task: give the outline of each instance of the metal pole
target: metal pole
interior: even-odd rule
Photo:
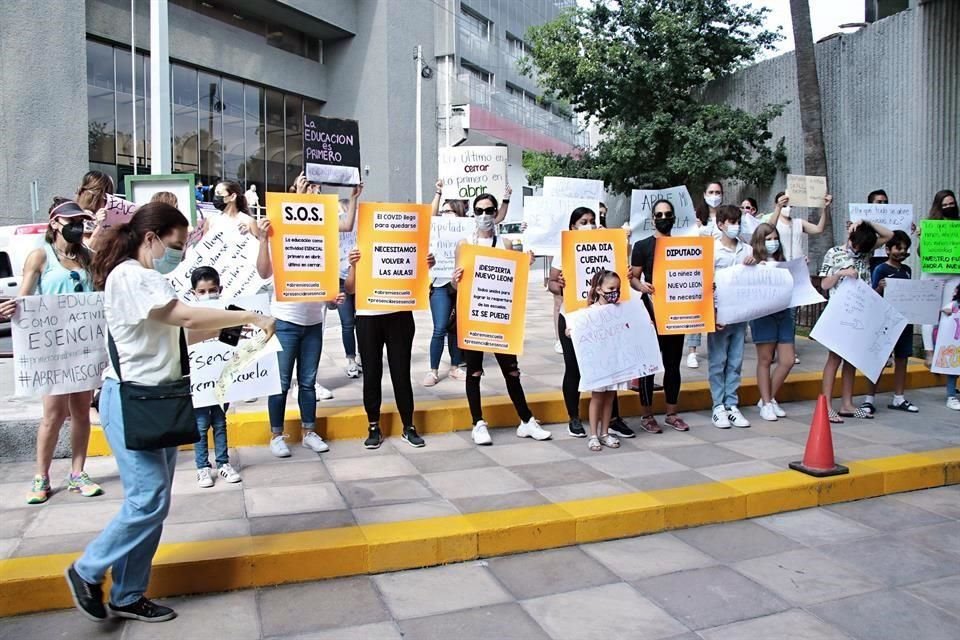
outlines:
[[[138,150],[137,127],[137,88],[136,79],[137,78],[136,69],[135,21],[136,0],[131,0],[130,6],[131,16],[131,74],[133,125],[133,174],[138,175]]]
[[[172,167],[171,158],[172,154],[170,80],[167,0],[150,0],[150,16],[151,111],[151,174],[170,174]]]
[[[417,45],[415,50],[416,66],[416,128],[415,132],[416,140],[415,147],[416,203],[423,203],[422,182],[422,141],[421,137],[422,117],[421,109],[422,79],[422,49],[421,45]]]

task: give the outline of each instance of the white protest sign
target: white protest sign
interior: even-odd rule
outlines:
[[[602,180],[545,176],[543,180],[543,187],[542,196],[557,197],[580,198],[602,201],[604,197],[604,184]]]
[[[102,225],[104,229],[120,224],[128,222],[138,208],[136,204],[112,194],[106,194],[106,201],[104,209],[106,216]]]
[[[220,405],[216,392],[217,384],[226,367],[234,358],[237,348],[214,339],[191,345],[189,349],[192,394],[194,407],[198,408],[216,405]],[[231,383],[225,386],[226,392],[223,401],[228,402],[247,400],[253,398],[279,394],[281,389],[276,351],[264,350],[261,357],[232,376]]]
[[[873,382],[877,381],[894,346],[907,324],[907,320],[867,284],[859,279],[844,278],[834,289],[827,305],[810,334],[811,338],[819,342],[861,371]]]
[[[436,262],[434,267],[430,270],[430,278],[451,279],[454,270],[456,249],[461,240],[471,239],[476,232],[476,222],[474,218],[451,216],[433,216],[431,220],[430,243],[430,251],[434,256]]]
[[[636,241],[653,235],[654,227],[652,216],[652,207],[657,200],[664,199],[670,201],[673,206],[675,215],[675,221],[671,236],[697,235],[697,225],[694,204],[685,185],[661,189],[645,190],[632,190],[631,195],[630,224],[632,241]]]
[[[438,150],[439,176],[443,181],[442,200],[470,200],[483,193],[488,193],[502,201],[505,191],[508,150],[506,146],[464,146],[459,147],[442,147]]]
[[[663,367],[656,331],[645,306],[639,296],[618,304],[594,305],[567,315],[567,321],[580,371],[579,391],[596,390],[662,371]]]
[[[345,279],[349,272],[349,255],[351,251],[357,247],[357,233],[355,230],[348,232],[339,232],[339,248],[340,260],[339,264],[340,278]]]
[[[188,249],[185,258],[176,269],[167,276],[174,288],[183,299],[187,299],[191,287],[190,276],[195,269],[201,266],[212,266],[219,274],[223,290],[221,297],[226,300],[255,294],[270,281],[260,278],[256,268],[256,260],[259,250],[259,241],[250,234],[241,233],[239,229],[229,228],[205,235],[199,242]]]
[[[793,308],[822,303],[826,301],[824,297],[816,291],[812,284],[809,274],[807,263],[804,257],[776,264],[778,268],[788,270],[792,277],[793,285],[789,307]]]
[[[590,199],[535,196],[526,196],[524,200],[523,212],[526,229],[523,233],[523,247],[525,251],[533,251],[535,255],[560,255],[561,241],[561,232],[569,229],[570,217],[573,211],[580,207],[588,208],[598,216],[599,201]]]
[[[11,323],[14,358],[14,380],[15,396],[60,395],[93,390],[100,386],[102,373],[107,366],[108,358],[105,343],[106,325],[102,293],[79,293],[58,295],[28,296],[20,298]]]
[[[849,203],[849,221],[854,222],[861,220],[880,224],[891,230],[900,230],[910,235],[914,223],[913,204],[881,204]],[[874,255],[878,257],[886,256],[886,249],[882,247],[875,250]]]
[[[951,375],[960,375],[960,312],[949,315],[944,315],[940,320],[931,368],[932,373]]]
[[[826,178],[821,176],[808,176],[788,174],[786,193],[790,200],[790,206],[821,208],[825,207],[825,198],[827,191]]]
[[[752,215],[745,213],[741,215],[740,228],[740,240],[749,244],[751,241],[754,232],[761,223],[757,218]]]
[[[902,278],[886,278],[883,294],[884,299],[906,318],[908,323],[917,324],[937,324],[940,312],[944,281],[932,279],[917,280]]]
[[[788,270],[759,265],[754,266],[737,265],[717,270],[714,276],[715,289],[716,323],[721,324],[738,323],[756,319],[789,308],[793,286],[793,278]]]

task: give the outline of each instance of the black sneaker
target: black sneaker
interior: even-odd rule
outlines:
[[[96,622],[104,622],[108,616],[103,603],[103,596],[102,585],[86,582],[80,577],[71,564],[64,573],[75,605],[82,614],[89,619]]]
[[[630,427],[628,427],[621,417],[615,417],[611,419],[608,428],[609,432],[623,438],[634,438],[636,434]]]
[[[582,423],[579,418],[575,418],[570,420],[568,424],[568,432],[572,437],[579,438],[585,438],[587,434],[586,433]]]
[[[117,617],[126,618],[146,622],[162,622],[171,620],[177,617],[176,612],[170,608],[153,602],[141,596],[139,600],[130,605],[121,607],[111,604],[108,605],[111,614]]]
[[[364,442],[364,447],[368,449],[378,449],[382,443],[382,434],[378,423],[369,425],[369,431],[367,439]]]
[[[425,442],[421,436],[417,432],[415,426],[411,425],[403,428],[402,439],[415,448],[420,448],[425,446]]]

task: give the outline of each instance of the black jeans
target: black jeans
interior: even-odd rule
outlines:
[[[579,419],[580,391],[579,393],[580,372],[571,338],[566,335],[567,324],[566,326],[565,316],[560,314],[558,324],[559,339],[562,348],[565,367],[562,384],[562,392],[569,419]],[[615,396],[611,418],[620,418],[618,397]]]
[[[521,382],[517,356],[497,353],[495,357],[503,375],[509,396],[521,420],[525,423],[533,417],[527,404]],[[467,377],[465,385],[468,402],[474,424],[483,419],[480,389],[480,382],[483,372],[483,360],[485,353],[480,351],[463,350],[463,354],[466,365]]]
[[[663,382],[666,404],[677,404],[681,384],[680,367],[683,353],[685,334],[677,335],[659,335],[658,339],[664,367],[664,373]],[[654,375],[650,375],[640,380],[640,401],[643,406],[652,406],[653,399]]]
[[[403,426],[413,426],[414,402],[411,378],[411,362],[412,344],[415,333],[415,324],[412,312],[403,311],[377,316],[356,315],[356,329],[360,356],[364,366],[363,387],[363,402],[369,423],[379,422],[382,397],[381,386],[383,371],[383,351],[386,346],[388,364],[397,407]]]

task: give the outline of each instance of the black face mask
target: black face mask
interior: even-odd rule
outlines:
[[[218,195],[214,195],[213,200],[213,205],[217,210],[222,211],[226,208],[226,203],[223,196]]]
[[[60,230],[60,233],[64,240],[65,241],[70,244],[79,244],[83,242],[84,226],[83,221],[77,221],[64,224]]]
[[[657,231],[664,235],[669,234],[672,229],[674,225],[675,220],[672,218],[660,218],[654,220],[654,225]]]
[[[941,208],[941,212],[944,218],[949,219],[958,219],[958,215],[960,212],[955,204],[954,206]]]

